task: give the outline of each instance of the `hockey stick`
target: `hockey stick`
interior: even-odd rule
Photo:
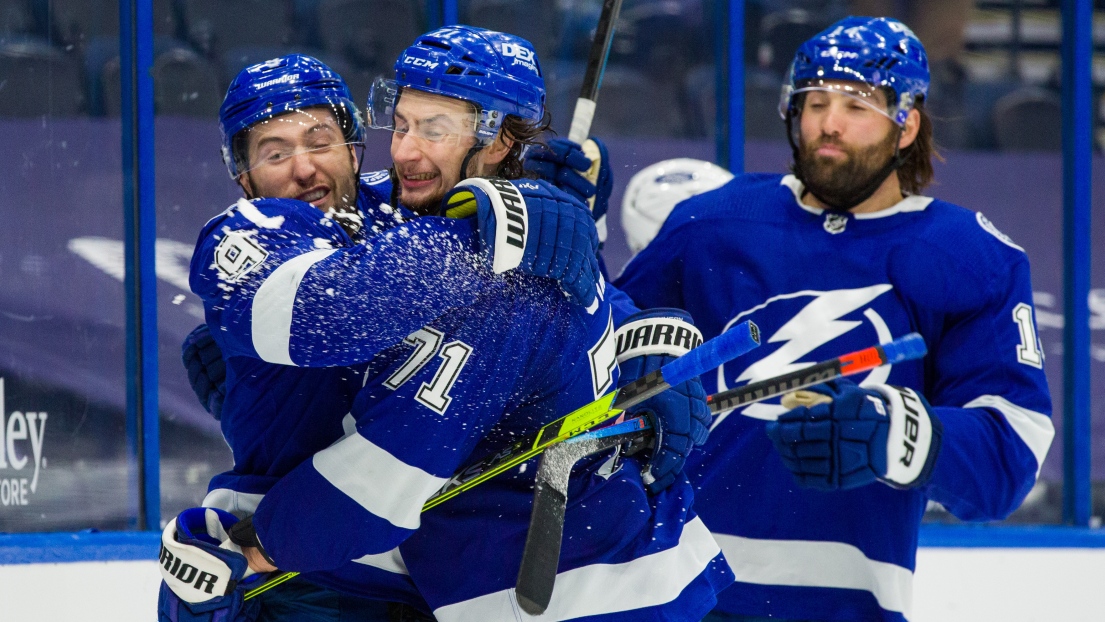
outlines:
[[[567,501],[567,489],[573,466],[584,457],[644,438],[651,434],[651,424],[642,416],[570,439],[548,449],[542,456],[536,477],[533,508],[516,587],[516,596],[519,606],[530,615],[542,615],[550,603],[559,563]]]
[[[581,175],[596,187],[601,165],[601,154],[594,142],[587,142],[597,105],[597,99],[608,59],[613,37],[615,25],[622,5],[622,0],[604,0],[603,6],[590,50],[580,94],[577,100],[568,136],[570,140],[580,145],[584,155],[590,159],[592,163],[590,168]],[[601,241],[606,239],[605,213],[596,223]],[[591,196],[586,203],[593,211],[595,198]]]
[[[735,408],[841,377],[863,372],[884,365],[893,364],[922,357],[928,352],[923,337],[917,333],[910,333],[891,342],[866,348],[798,370],[711,395],[707,398],[711,413],[716,415]]]
[[[516,596],[521,608],[531,615],[541,615],[550,603],[559,563],[567,501],[567,481],[573,465],[582,457],[649,435],[650,426],[647,421],[637,418],[577,437],[547,450],[543,456],[537,472],[532,515],[517,582]],[[711,412],[715,414],[840,377],[868,371],[880,366],[919,358],[925,355],[927,350],[922,337],[915,332],[888,343],[870,347],[793,372],[731,390],[711,395],[707,399]]]
[[[759,346],[759,331],[754,323],[746,321],[692,350],[685,355],[571,413],[544,426],[534,434],[497,453],[477,462],[454,475],[424,506],[425,511],[475,486],[540,454],[548,447],[583,433],[671,387],[708,371]]]
[[[604,0],[603,6],[590,50],[580,95],[577,100],[568,136],[569,140],[581,145],[588,138],[597,103],[597,99],[610,50],[616,21],[620,12],[622,0]]]
[[[428,510],[495,476],[523,463],[544,452],[546,448],[584,433],[665,390],[708,371],[759,346],[759,330],[753,322],[745,321],[658,369],[544,426],[528,437],[459,471],[436,493],[425,502],[422,511]],[[299,573],[286,572],[245,593],[242,599],[251,599],[278,584],[293,578]]]

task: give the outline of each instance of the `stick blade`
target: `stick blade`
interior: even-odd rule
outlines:
[[[532,515],[516,586],[516,595],[520,607],[529,615],[542,615],[551,601],[559,562],[567,500],[566,496],[544,481],[537,480]]]

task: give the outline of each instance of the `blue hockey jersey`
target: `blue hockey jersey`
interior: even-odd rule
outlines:
[[[922,489],[896,490],[880,483],[847,491],[827,493],[799,487],[763,431],[764,422],[785,411],[775,400],[717,416],[707,445],[687,461],[696,494],[695,508],[721,544],[738,582],[719,597],[720,611],[786,619],[849,620],[902,620],[910,617],[918,528],[929,498],[964,520],[997,520],[1013,512],[1033,486],[1054,434],[1050,402],[1034,320],[1028,261],[1025,252],[981,215],[929,197],[911,196],[883,212],[857,215],[828,212],[801,204],[802,184],[792,176],[742,174],[722,188],[679,203],[651,244],[632,260],[616,282],[640,307],[671,306],[688,309],[707,339],[748,318],[760,326],[765,345],[702,378],[709,393],[757,381],[917,331],[929,345],[927,358],[873,370],[855,381],[908,386],[926,395],[945,430],[932,481]]]
[[[260,541],[281,569],[306,572],[309,581],[370,597],[408,602],[433,610],[440,620],[515,620],[519,614],[512,594],[529,518],[535,461],[421,515],[422,504],[461,466],[612,390],[618,377],[613,348],[614,305],[605,301],[593,315],[569,303],[552,280],[492,274],[477,257],[474,222],[427,217],[408,221],[371,200],[359,203],[368,223],[364,240],[354,240],[310,205],[282,199],[241,202],[206,226],[193,261],[192,285],[204,300],[209,324],[228,361],[228,392],[222,426],[235,454],[235,469],[214,479],[206,504],[252,514]],[[604,456],[583,465],[571,490],[560,576],[550,610],[559,619],[698,620],[715,604],[715,593],[732,580],[717,545],[691,510],[690,482],[681,481],[659,496],[646,496],[636,460],[599,476]],[[641,592],[639,580],[663,582],[665,589]]]
[[[205,307],[210,327],[226,358],[227,389],[221,426],[224,437],[233,454],[234,469],[213,477],[203,505],[227,510],[241,517],[252,515],[270,488],[292,469],[354,429],[353,418],[349,413],[365,372],[364,363],[345,367],[308,368],[267,362],[251,354],[230,354],[243,343],[226,326],[211,322],[244,321],[225,314],[220,304],[233,301],[231,285],[219,279],[209,256],[206,272],[196,252],[192,267],[193,288],[206,287]],[[406,603],[425,611],[429,610],[395,554],[361,557],[349,563],[341,577],[309,572],[303,579],[375,599]],[[312,207],[291,200],[282,207],[319,225],[334,247],[347,247],[406,222],[412,214],[389,206],[391,183],[386,170],[361,176],[357,208],[363,224],[355,239]],[[289,235],[272,226],[279,218],[267,221],[260,211],[239,203],[208,223],[200,237],[197,252],[214,241],[211,233],[228,229],[237,221],[243,234],[253,228],[261,228],[291,244]],[[247,246],[245,255],[231,257],[249,269],[251,246]]]

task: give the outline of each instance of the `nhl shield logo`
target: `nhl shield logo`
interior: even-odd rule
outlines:
[[[839,234],[845,230],[847,223],[847,217],[844,215],[830,212],[826,214],[823,226],[824,230],[831,234]]]

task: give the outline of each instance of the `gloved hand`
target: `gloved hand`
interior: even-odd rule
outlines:
[[[655,449],[642,475],[650,492],[656,493],[671,485],[682,471],[685,460],[694,446],[703,444],[707,440],[711,419],[705,392],[699,379],[694,378],[661,393],[630,409],[628,414],[649,417],[655,431]],[[690,315],[680,309],[661,308],[638,312],[629,316],[616,333],[618,360],[620,371],[619,387],[650,373],[702,343],[702,335],[693,325]]]
[[[613,187],[612,172],[607,148],[601,140],[591,137],[582,146],[565,138],[555,138],[550,140],[547,145],[539,145],[528,152],[522,167],[535,173],[586,204],[588,199],[595,197],[592,212],[593,218],[598,222],[607,212]],[[594,161],[583,152],[588,143],[593,144],[593,153],[599,153],[599,167],[597,179],[592,181],[585,176]]]
[[[895,488],[904,489],[925,485],[930,478],[941,444],[943,427],[925,399],[911,389],[878,384],[862,388],[848,379],[837,379],[784,397],[783,406],[795,406],[776,421],[767,423],[765,429],[787,467],[802,486],[823,490],[852,489],[878,480]]]
[[[182,358],[192,388],[204,408],[219,421],[225,396],[226,369],[221,350],[213,338],[207,325],[202,323],[186,337],[182,345]]]
[[[596,308],[602,285],[601,276],[597,258],[598,242],[595,226],[585,206],[572,197],[545,181],[524,179],[511,182],[500,178],[470,178],[459,183],[443,200],[443,215],[450,217],[477,216],[481,243],[491,258],[494,271],[499,273],[516,268],[526,274],[556,279],[565,293],[575,302],[589,308]]]
[[[242,601],[245,590],[264,575],[251,574],[240,548],[229,541],[229,530],[240,521],[225,511],[209,508],[193,508],[184,511],[168,524],[163,532],[159,563],[159,568],[163,576],[158,605],[158,622],[248,622],[256,616],[257,601]]]

